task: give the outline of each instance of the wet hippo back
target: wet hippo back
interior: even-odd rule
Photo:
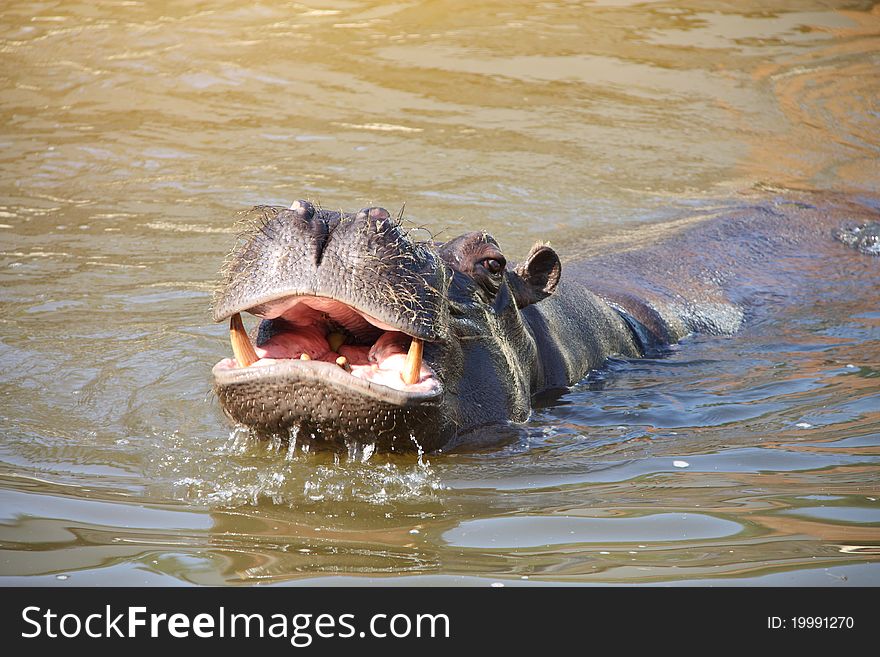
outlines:
[[[563,260],[567,277],[581,283],[629,317],[648,352],[679,340],[690,333],[731,334],[770,305],[809,299],[809,281],[847,275],[852,270],[876,264],[833,238],[843,227],[870,225],[880,216],[872,206],[839,196],[802,195],[752,203],[721,212],[715,217],[687,219],[649,228],[644,235],[628,235],[621,251],[586,259],[571,253]]]

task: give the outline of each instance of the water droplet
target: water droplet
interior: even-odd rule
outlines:
[[[373,454],[375,450],[375,443],[371,443],[364,446],[362,452],[361,458],[361,462],[366,463],[370,458]]]

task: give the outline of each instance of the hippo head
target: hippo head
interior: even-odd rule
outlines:
[[[383,208],[368,208],[356,213],[327,211],[300,200],[289,209],[265,206],[254,209],[258,219],[249,224],[230,256],[214,304],[214,321],[230,320],[234,357],[221,360],[213,369],[213,387],[227,416],[261,434],[295,434],[314,440],[318,446],[336,447],[351,439],[387,450],[437,449],[482,426],[526,419],[538,369],[535,341],[520,309],[551,294],[560,277],[558,256],[547,246],[536,246],[522,265],[510,269],[494,238],[484,233],[468,233],[443,244],[415,240]],[[239,316],[242,311],[263,318],[251,341],[245,333]]]

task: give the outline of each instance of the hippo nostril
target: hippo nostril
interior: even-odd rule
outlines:
[[[361,209],[357,214],[356,217],[362,220],[368,217],[373,219],[380,220],[386,219],[390,217],[390,214],[384,208],[378,207],[370,207]]]
[[[374,220],[377,224],[389,220],[391,215],[386,209],[379,207],[371,207],[360,210],[355,217],[359,220],[364,220],[368,218]]]
[[[313,255],[316,266],[321,264],[325,247],[330,235],[330,228],[326,219],[323,215],[316,215],[316,210],[313,204],[304,200],[297,200],[290,206],[290,211],[294,216],[305,224],[307,232],[311,237],[313,244]]]
[[[390,213],[385,209],[381,207],[375,207],[369,209],[369,216],[374,219],[378,221],[382,221],[390,219]]]
[[[365,222],[365,224],[375,235],[380,236],[391,234],[397,226],[396,222],[392,219],[390,214],[386,209],[379,207],[369,207],[359,211],[356,216],[357,220]]]
[[[297,200],[291,205],[290,210],[298,217],[306,221],[310,221],[315,215],[315,208],[310,202],[303,200]]]

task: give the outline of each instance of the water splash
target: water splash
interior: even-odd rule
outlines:
[[[297,445],[297,438],[300,430],[300,426],[295,426],[290,429],[290,433],[288,443],[288,447],[287,452],[285,458],[288,462],[292,461],[295,457]]]
[[[417,462],[419,467],[427,471],[431,470],[430,469],[430,464],[424,457],[424,451],[422,447],[418,441],[413,433],[410,433],[410,439],[417,449]]]
[[[417,449],[416,457],[377,453],[375,440],[346,440],[343,453],[312,449],[312,441],[295,427],[287,437],[258,438],[245,429],[235,427],[224,441],[210,445],[199,444],[175,433],[160,438],[156,453],[163,455],[155,461],[158,479],[168,482],[176,499],[213,506],[234,507],[259,505],[265,503],[295,507],[325,502],[361,503],[380,505],[398,502],[416,502],[434,498],[446,488],[425,457],[424,451],[414,436],[409,436]]]
[[[375,451],[376,447],[376,442],[362,442],[358,440],[349,438],[345,440],[345,444],[347,453],[347,461],[350,463],[355,462],[366,463],[371,458]]]

